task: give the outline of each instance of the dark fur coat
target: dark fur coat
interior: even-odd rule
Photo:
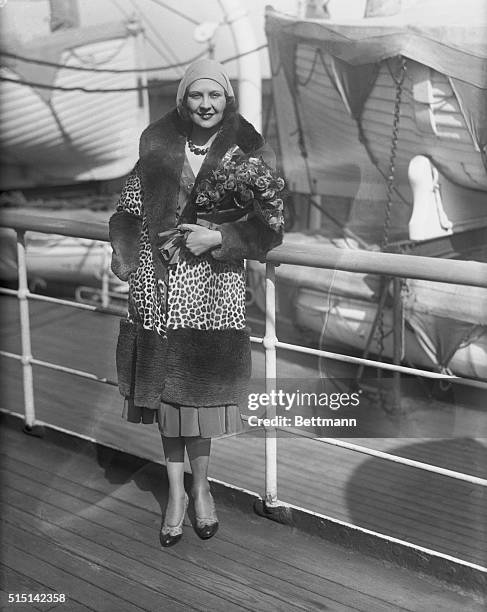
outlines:
[[[156,275],[160,277],[164,276],[157,248],[162,244],[157,234],[175,227],[178,195],[185,153],[186,131],[187,127],[175,109],[174,110],[147,127],[141,136],[137,169],[141,182],[144,195],[143,206],[147,219]],[[271,166],[275,166],[274,154],[250,123],[238,114],[232,113],[224,119],[222,129],[212,144],[198,175],[187,206],[180,223],[196,223],[196,211],[192,205],[198,182],[210,177],[229,148],[236,144],[246,153],[254,153],[261,156]],[[220,223],[217,215],[213,220],[222,235],[222,245],[212,252],[214,258],[219,260],[264,259],[267,252],[282,241],[282,235],[275,232],[256,218],[242,222]],[[112,270],[121,280],[127,280],[130,273],[136,270],[138,265],[138,241],[143,220],[125,212],[117,212],[110,219],[110,237],[113,249]]]
[[[204,331],[189,329],[168,330],[166,337],[130,325],[123,321],[117,347],[117,363],[120,392],[137,405],[156,409],[161,398],[168,402],[194,406],[238,403],[245,394],[246,384],[250,375],[250,345],[248,333],[244,330],[226,330]],[[149,126],[143,133],[140,140],[139,160],[136,167],[141,181],[144,214],[146,215],[156,277],[163,278],[165,271],[157,248],[161,246],[158,234],[175,227],[179,188],[184,159],[187,127],[175,109]],[[224,120],[222,128],[212,144],[198,175],[187,206],[178,222],[196,223],[196,212],[192,203],[198,182],[210,176],[230,147],[237,144],[243,152],[261,156],[268,165],[275,166],[274,154],[250,123],[236,113],[230,113]],[[212,251],[213,258],[223,261],[237,261],[247,258],[263,260],[267,252],[282,241],[282,235],[273,231],[257,218],[219,223],[218,214],[212,219],[222,234],[222,245]],[[110,221],[110,236],[113,248],[112,269],[124,281],[139,266],[139,240],[143,220],[125,211],[115,212]]]

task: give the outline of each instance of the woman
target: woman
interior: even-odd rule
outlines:
[[[192,490],[196,519],[195,530],[201,538],[208,539],[216,533],[218,522],[207,476],[212,437],[241,432],[243,426],[238,406],[250,375],[250,345],[245,323],[245,283],[244,258],[263,259],[268,250],[282,241],[282,230],[266,223],[264,218],[228,198],[213,207],[199,207],[202,185],[209,185],[222,161],[236,154],[251,154],[274,166],[274,154],[254,128],[237,113],[232,85],[221,64],[204,58],[189,66],[178,88],[175,109],[148,127],[141,136],[139,160],[124,186],[116,211],[110,220],[110,235],[113,247],[112,270],[130,285],[128,318],[122,321],[117,348],[117,365],[120,390],[125,398],[124,416],[131,422],[157,423],[161,433],[169,483],[169,497],[160,535],[161,546],[171,546],[180,539],[188,500],[184,487],[184,454],[187,450],[192,472]]]

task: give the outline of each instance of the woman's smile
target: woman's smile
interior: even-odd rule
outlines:
[[[187,92],[186,103],[187,109],[194,124],[205,129],[209,129],[214,128],[221,123],[226,105],[226,101],[225,92],[222,86],[212,79],[198,79],[190,85]]]

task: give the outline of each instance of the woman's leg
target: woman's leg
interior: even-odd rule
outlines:
[[[184,482],[184,463],[185,439],[181,437],[169,437],[161,436],[166,461],[166,465],[169,483],[169,491],[168,502],[165,515],[166,523],[173,526],[177,525],[181,519],[184,508],[185,497]]]
[[[208,476],[209,459],[211,448],[211,438],[191,437],[185,437],[186,447],[192,471],[193,482],[192,483],[192,494],[194,499],[196,515],[200,517],[211,517],[213,510],[213,505],[207,476]]]

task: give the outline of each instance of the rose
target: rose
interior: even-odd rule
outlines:
[[[276,177],[274,181],[274,188],[278,191],[282,191],[284,188],[285,184],[284,180],[280,177]]]
[[[253,199],[254,197],[254,193],[252,190],[242,186],[239,190],[240,196],[240,200],[245,203],[246,203]]]
[[[266,204],[271,206],[275,209],[281,211],[283,210],[283,200],[279,198],[277,199],[266,203]]]
[[[212,206],[212,205],[207,195],[203,193],[199,193],[196,198],[196,205],[201,208],[203,209],[210,210]]]
[[[264,192],[269,188],[270,183],[269,179],[265,176],[258,176],[255,181],[254,184],[257,190]]]
[[[253,163],[248,163],[243,165],[246,171],[250,176],[255,177],[259,176],[259,174],[262,174],[261,167],[260,169],[259,164]]]
[[[282,200],[275,200],[271,202],[263,202],[260,200],[255,199],[253,205],[254,210],[269,227],[274,231],[279,232],[284,225],[284,218],[282,210],[283,208],[283,204]]]
[[[204,204],[208,202],[208,198],[206,194],[202,193],[199,193],[196,198],[196,203],[199,204]]]
[[[198,184],[197,189],[198,193],[203,193],[207,191],[212,188],[212,184],[208,179],[204,179]]]
[[[196,204],[201,209],[210,211],[221,205],[222,201],[231,193],[235,194],[234,199],[236,206],[246,210],[251,204],[256,212],[266,224],[277,232],[284,224],[282,199],[276,197],[277,193],[283,190],[285,186],[284,180],[280,177],[275,176],[271,170],[262,159],[257,157],[243,158],[239,155],[234,155],[230,158],[226,157],[222,163],[213,171],[209,179],[203,179],[197,186]]]
[[[265,200],[270,200],[274,198],[276,194],[275,190],[272,189],[268,189],[261,194],[261,198]]]
[[[230,175],[226,180],[223,185],[226,191],[235,191],[237,186],[237,184],[234,176]]]
[[[221,193],[215,188],[216,189],[212,189],[208,190],[207,194],[209,199],[213,202],[218,202],[221,198]]]
[[[235,177],[237,181],[245,183],[249,183],[251,178],[250,174],[247,169],[243,168],[237,168],[235,173]]]
[[[220,170],[217,170],[213,172],[213,175],[215,179],[215,181],[223,183],[226,179],[227,177],[227,173],[222,170],[224,169]]]
[[[230,174],[228,173],[234,172],[235,168],[236,165],[234,161],[230,160],[227,160],[223,165],[223,170],[225,174]]]

